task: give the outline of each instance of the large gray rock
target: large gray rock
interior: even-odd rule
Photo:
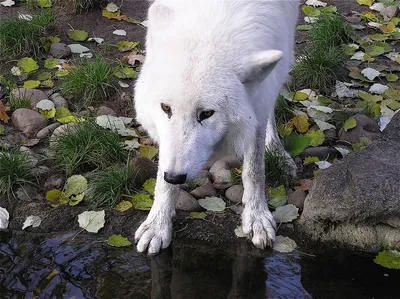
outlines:
[[[56,43],[52,43],[50,49],[50,53],[53,57],[58,58],[66,58],[70,56],[71,54],[71,50],[66,44],[62,43],[58,43],[54,42]]]
[[[361,137],[365,137],[371,140],[375,140],[379,138],[380,134],[380,130],[378,124],[373,120],[365,115],[360,114],[353,116],[357,123],[355,128],[350,129],[346,131],[342,128],[339,132],[339,139],[352,143],[358,143]]]
[[[14,125],[17,129],[21,131],[28,137],[35,137],[38,132],[42,129],[47,126],[48,120],[39,113],[35,111],[28,109],[22,108],[18,108],[20,109],[15,110],[12,116],[12,121]]]
[[[304,210],[298,224],[298,229],[309,236],[314,240],[322,242],[332,242],[342,247],[370,252],[376,252],[384,248],[400,249],[400,113],[397,113],[387,127],[381,137],[364,150],[351,154],[322,172],[316,179],[304,204]]]
[[[200,211],[203,209],[201,207],[195,198],[190,194],[184,190],[180,190],[179,195],[176,202],[176,209],[189,212]]]
[[[12,90],[10,95],[13,99],[20,100],[29,100],[32,108],[35,108],[37,103],[42,100],[47,98],[47,96],[43,91],[35,89],[23,88],[17,88]]]

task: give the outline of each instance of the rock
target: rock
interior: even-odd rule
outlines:
[[[389,21],[393,18],[396,17],[399,11],[399,8],[395,6],[389,6],[385,8],[380,12],[383,17],[385,22]]]
[[[203,198],[208,197],[217,196],[217,193],[212,183],[210,182],[208,182],[208,183],[197,188],[190,192],[190,194],[196,198]]]
[[[37,103],[42,100],[48,98],[44,92],[40,90],[36,89],[21,88],[17,88],[12,90],[10,96],[15,99],[20,100],[29,100],[32,108],[35,108]]]
[[[64,124],[54,129],[53,133],[51,134],[50,141],[50,146],[57,138],[59,136],[74,129],[74,128],[78,126],[78,123],[66,123],[68,124]]]
[[[400,202],[399,198],[400,190],[400,113],[397,113],[388,124],[381,137],[364,150],[347,155],[344,159],[334,164],[329,168],[323,171],[317,176],[304,204],[303,212],[297,227],[299,231],[320,242],[329,242],[342,247],[369,252],[376,252],[386,248],[400,250]]]
[[[202,209],[195,198],[187,192],[182,190],[180,190],[179,196],[178,196],[176,204],[176,209],[186,211],[188,212],[201,211]]]
[[[205,185],[210,182],[211,182],[211,174],[206,170],[201,170],[197,176],[196,176],[195,180],[200,186]]]
[[[292,204],[296,206],[297,208],[302,209],[303,209],[306,196],[306,192],[302,190],[295,190],[295,191],[291,193],[288,197],[288,204]]]
[[[63,107],[68,108],[68,101],[58,93],[53,93],[49,98],[54,104],[56,108],[59,107]]]
[[[37,138],[42,139],[51,136],[51,135],[55,129],[59,127],[62,124],[58,123],[54,123],[52,124],[47,126],[38,132],[36,135]]]
[[[66,58],[70,56],[71,54],[71,50],[66,44],[62,43],[58,43],[54,42],[53,44],[52,42],[50,49],[50,53],[53,57],[58,58]]]
[[[96,112],[97,116],[106,115],[117,116],[116,112],[112,109],[108,107],[104,106],[100,106],[97,110]]]
[[[229,155],[221,159],[221,160],[225,161],[228,165],[230,169],[235,168],[239,168],[241,166],[241,162],[238,158],[238,157],[233,155]]]
[[[365,115],[360,114],[353,117],[356,119],[357,124],[355,128],[350,129],[346,132],[343,128],[339,131],[339,139],[349,142],[353,144],[359,142],[359,137],[366,137],[371,140],[375,140],[380,137],[380,132],[378,124],[373,120]]]
[[[47,180],[44,184],[44,188],[45,190],[60,189],[63,187],[64,177],[61,175],[63,174],[55,174],[57,175],[53,175],[47,179]]]
[[[325,139],[327,141],[333,142],[334,141],[337,139],[337,134],[336,129],[329,129],[324,131]]]
[[[319,146],[317,147],[310,147],[305,150],[302,156],[306,157],[309,156],[314,156],[318,157],[321,161],[325,160],[329,157],[331,156],[329,155],[336,152],[334,150],[330,150],[328,147],[324,146]]]
[[[144,182],[150,178],[152,178],[156,179],[157,175],[158,165],[153,162],[147,158],[142,156],[141,156],[134,158],[131,162],[131,168],[134,175],[135,180],[135,184],[138,186],[142,186]]]
[[[231,173],[229,165],[226,161],[222,160],[217,160],[210,169],[210,171],[214,184],[215,184],[219,187],[223,185],[230,184],[232,183],[232,180]]]
[[[21,187],[19,187],[15,192],[16,197],[20,200],[25,201],[41,200],[43,199],[41,195],[37,192],[38,190],[32,186],[28,185]]]
[[[34,137],[42,129],[48,125],[48,120],[41,115],[37,112],[29,109],[24,108],[16,109],[12,115],[12,121],[14,125],[17,129],[21,131],[28,137]]]
[[[34,152],[29,148],[25,146],[21,146],[19,149],[19,151],[27,157],[27,161],[30,168],[35,168],[37,165],[39,161]]]
[[[242,185],[234,185],[232,186],[226,190],[225,195],[226,198],[231,201],[235,203],[241,203],[242,201],[242,200],[244,189]]]

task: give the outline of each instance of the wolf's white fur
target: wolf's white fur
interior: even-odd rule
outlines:
[[[136,85],[135,100],[137,119],[159,145],[159,165],[154,204],[145,222],[140,226],[135,235],[138,250],[155,253],[169,245],[171,239],[172,217],[175,212],[175,200],[179,191],[178,186],[167,183],[163,177],[164,172],[187,175],[187,180],[193,179],[213,153],[235,154],[243,159],[244,208],[242,219],[244,232],[250,236],[254,244],[261,248],[273,243],[275,236],[275,223],[266,203],[264,184],[264,159],[265,145],[283,150],[276,132],[274,117],[275,101],[293,60],[294,33],[298,10],[298,0],[156,0],[149,8],[146,59]],[[198,114],[204,110],[215,110],[213,116],[198,123]],[[170,106],[173,114],[170,118],[161,108],[161,102]]]

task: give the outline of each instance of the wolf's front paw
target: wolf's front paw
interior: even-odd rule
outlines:
[[[272,215],[265,203],[262,207],[255,208],[250,206],[245,206],[244,210],[242,214],[242,221],[243,229],[244,233],[248,235],[254,245],[259,248],[263,249],[267,246],[271,247],[275,241],[275,237],[276,225]]]
[[[150,219],[148,217],[139,227],[135,234],[135,242],[137,245],[137,249],[139,252],[143,252],[147,250],[149,254],[157,254],[160,250],[168,247],[171,241],[172,227],[172,222],[165,219],[160,220],[159,218]]]

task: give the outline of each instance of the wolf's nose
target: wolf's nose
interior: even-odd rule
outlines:
[[[164,180],[169,183],[174,184],[182,184],[186,182],[187,174],[181,174],[177,175],[166,172],[164,172]]]

